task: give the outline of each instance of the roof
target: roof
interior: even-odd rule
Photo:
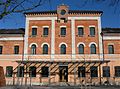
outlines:
[[[25,33],[25,29],[24,28],[20,28],[18,29],[0,29],[0,34],[24,34]]]
[[[105,33],[120,33],[120,28],[102,28],[102,32]]]
[[[100,11],[86,10],[69,10],[69,12],[67,13],[72,14],[102,14],[103,12],[104,11]],[[54,11],[46,11],[32,12],[26,12],[23,14],[57,14],[57,10],[52,10]]]

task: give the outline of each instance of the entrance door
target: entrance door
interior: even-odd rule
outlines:
[[[60,82],[68,82],[68,66],[59,66],[59,70]]]

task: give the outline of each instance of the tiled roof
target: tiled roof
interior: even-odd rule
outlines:
[[[69,12],[67,13],[72,14],[102,14],[103,12],[104,11],[99,11],[85,10],[69,10]],[[55,11],[47,11],[33,12],[26,12],[23,14],[57,14],[57,10],[53,10]]]
[[[120,28],[102,28],[102,32],[105,33],[120,33]]]
[[[18,29],[0,29],[0,34],[24,34],[25,33],[25,29],[24,28],[20,28]]]

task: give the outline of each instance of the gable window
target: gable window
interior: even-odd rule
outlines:
[[[42,77],[48,77],[49,75],[49,67],[45,67],[45,66],[41,68],[41,73]]]
[[[112,45],[108,45],[108,53],[110,54],[114,54],[114,46]]]
[[[90,69],[91,77],[98,77],[98,68],[95,66],[91,66]]]
[[[48,36],[49,29],[46,27],[44,28],[43,29],[43,36]]]
[[[37,34],[37,28],[32,28],[32,36],[36,36]]]
[[[2,54],[3,48],[3,46],[0,46],[0,54]]]
[[[45,44],[43,46],[43,54],[48,54],[48,46],[49,45]]]
[[[61,54],[66,54],[66,45],[64,44],[62,44],[60,48],[61,50]]]
[[[85,77],[85,70],[86,72],[85,68],[85,67],[80,66],[82,67],[78,67],[78,77]]]
[[[90,53],[92,54],[96,54],[96,45],[94,44],[93,43],[90,47]]]
[[[14,46],[14,54],[19,54],[19,46]]]
[[[19,66],[17,69],[17,77],[24,77],[24,66]]]
[[[90,36],[95,36],[95,27],[90,27]]]
[[[13,67],[11,66],[7,66],[6,69],[6,77],[12,77],[13,71]]]
[[[80,44],[78,48],[79,54],[84,54],[84,45],[82,44]]]
[[[108,66],[103,66],[103,77],[110,77],[110,67]]]
[[[114,67],[115,69],[115,77],[120,77],[120,66],[116,66]]]
[[[66,27],[61,27],[61,36],[65,36],[66,34]]]
[[[32,66],[30,67],[29,68],[29,76],[32,77],[36,77],[36,67]]]
[[[83,36],[84,35],[84,31],[83,27],[78,27],[78,36]]]
[[[36,45],[34,43],[31,47],[31,54],[36,54]]]

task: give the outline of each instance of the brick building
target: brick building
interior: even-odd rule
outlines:
[[[6,85],[21,84],[30,84],[34,85],[49,84],[58,84],[62,82],[73,85],[74,84],[84,84],[88,83],[93,84],[105,84],[107,81],[111,84],[119,84],[120,80],[119,81],[120,75],[120,65],[119,67],[120,51],[119,49],[120,45],[120,28],[107,28],[101,29],[101,17],[103,13],[102,11],[91,11],[73,10],[69,10],[68,6],[64,5],[57,6],[57,10],[53,11],[31,12],[25,13],[26,21],[25,29],[10,29],[12,30],[2,29],[0,31],[0,66],[2,66],[4,70],[4,73],[6,77]]]

